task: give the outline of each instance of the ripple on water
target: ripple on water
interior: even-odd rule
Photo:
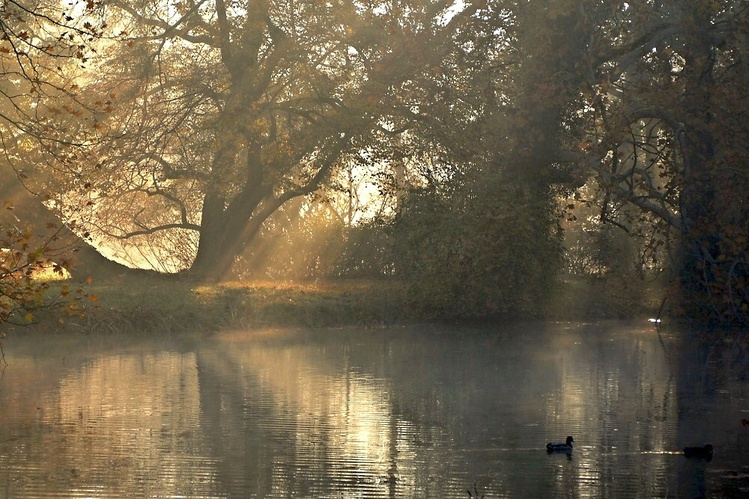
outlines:
[[[713,365],[704,366],[699,381],[686,373],[684,382],[669,344],[626,326],[566,325],[558,327],[529,327],[510,330],[406,330],[304,332],[297,340],[291,332],[274,341],[270,333],[257,340],[238,334],[187,347],[158,343],[77,345],[51,337],[36,337],[33,345],[10,337],[5,348],[8,365],[0,384],[0,497],[103,497],[424,498],[467,497],[467,491],[494,499],[504,497],[689,497],[699,490],[739,491],[748,485],[747,452],[739,443],[748,390],[740,368],[742,356],[733,350],[713,351],[712,359],[724,359],[718,376],[709,376]],[[708,439],[717,447],[711,463],[687,460],[678,449]],[[562,440],[572,434],[576,443],[572,456],[546,454],[545,442]]]

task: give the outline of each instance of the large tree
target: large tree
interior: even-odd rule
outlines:
[[[745,169],[749,135],[744,110],[749,102],[746,61],[749,8],[743,1],[674,1],[638,3],[556,0],[546,2],[500,3],[512,13],[511,41],[518,55],[518,65],[493,77],[498,86],[492,96],[504,96],[506,105],[481,115],[489,126],[480,130],[485,150],[495,150],[494,160],[510,177],[528,210],[541,210],[553,195],[588,184],[598,189],[601,221],[635,235],[650,234],[644,244],[653,258],[663,258],[664,248],[678,248],[671,256],[679,292],[673,295],[679,311],[695,319],[722,322],[749,320],[749,257],[747,250],[749,211],[746,206],[749,170]],[[483,42],[497,47],[502,39],[489,37]],[[500,145],[488,146],[487,138],[497,139],[499,129]],[[492,119],[505,125],[492,126]]]
[[[434,78],[453,48],[453,37],[479,8],[478,4],[447,1],[283,2],[256,0],[237,2],[214,1],[113,1],[106,4],[113,24],[121,31],[122,42],[102,49],[108,51],[97,80],[89,85],[88,93],[114,99],[115,113],[100,125],[109,142],[93,149],[87,158],[79,157],[85,188],[64,192],[67,203],[80,205],[84,197],[96,219],[90,231],[109,240],[163,242],[185,248],[188,256],[173,265],[203,278],[219,278],[229,271],[236,256],[254,238],[268,217],[291,199],[316,192],[340,168],[365,155],[374,163],[374,143],[399,134],[428,119],[420,107],[428,96],[420,94],[420,82]],[[156,248],[155,253],[166,254],[173,250]]]
[[[654,245],[674,237],[678,248],[674,262],[679,288],[677,303],[685,314],[701,321],[744,322],[749,318],[748,241],[749,212],[746,207],[749,172],[746,167],[749,128],[744,113],[749,104],[746,33],[749,26],[749,8],[743,1],[673,1],[642,4],[601,4],[584,12],[597,27],[591,31],[590,44],[583,59],[585,67],[594,78],[589,82],[578,107],[587,132],[570,156],[580,158],[594,176],[587,178],[602,189],[602,218],[628,230],[647,219],[662,228],[651,240]],[[628,203],[639,208],[648,217],[636,219],[622,217],[631,211],[617,209],[617,203]]]

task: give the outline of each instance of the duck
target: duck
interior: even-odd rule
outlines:
[[[551,442],[546,445],[546,449],[548,453],[555,452],[562,452],[571,453],[573,448],[572,443],[574,440],[572,436],[566,436],[566,443],[555,443]]]
[[[701,447],[685,447],[683,450],[684,456],[688,458],[703,458],[707,460],[712,459],[713,453],[713,447],[711,444],[707,444]]]

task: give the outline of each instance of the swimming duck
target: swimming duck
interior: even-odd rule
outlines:
[[[711,444],[707,444],[701,447],[685,447],[683,450],[685,457],[690,458],[703,458],[707,460],[711,459],[713,455],[713,447]]]
[[[574,440],[572,436],[567,436],[565,443],[553,443],[551,442],[547,444],[546,448],[547,452],[564,452],[568,453],[572,452],[572,443]]]

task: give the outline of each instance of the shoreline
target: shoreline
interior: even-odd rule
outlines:
[[[514,317],[485,317],[466,319],[451,317],[411,299],[406,285],[398,281],[386,280],[286,281],[226,282],[208,285],[186,282],[139,278],[82,285],[86,293],[95,296],[94,300],[80,299],[74,313],[64,310],[42,310],[35,314],[33,323],[26,325],[4,324],[0,331],[22,330],[29,328],[58,333],[75,332],[86,334],[129,334],[138,335],[199,333],[256,328],[290,328],[375,327],[437,323],[480,324],[525,320],[587,321],[642,317],[652,312],[653,307],[626,308],[627,315],[596,301],[600,296],[581,294],[580,288],[566,285],[555,293],[549,303],[532,316]],[[57,287],[70,286],[61,282],[49,286],[53,295]]]

